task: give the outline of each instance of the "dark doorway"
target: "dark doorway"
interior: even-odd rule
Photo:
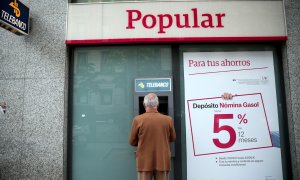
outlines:
[[[162,114],[167,115],[169,115],[168,108],[168,96],[158,96],[159,100],[159,104],[158,111],[159,112]],[[141,114],[145,113],[145,110],[143,104],[144,97],[140,96],[139,99],[139,114]]]

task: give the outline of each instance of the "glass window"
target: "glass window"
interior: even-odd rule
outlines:
[[[171,58],[171,48],[167,46],[112,46],[108,47],[89,47],[75,48],[74,55],[73,83],[71,88],[73,92],[72,115],[72,180],[92,180],[105,179],[109,180],[132,179],[136,179],[135,157],[134,150],[128,143],[128,138],[132,119],[134,115],[133,104],[134,78],[159,77],[169,77],[172,75]]]
[[[72,93],[71,116],[72,145],[71,146],[71,171],[72,179],[77,180],[86,180],[107,179],[111,180],[128,179],[136,179],[135,159],[134,150],[128,143],[128,137],[134,112],[133,105],[134,79],[137,78],[173,77],[174,101],[174,122],[176,127],[177,137],[175,148],[176,152],[173,164],[176,171],[174,178],[172,173],[170,179],[181,180],[187,180],[186,136],[186,132],[185,107],[186,103],[185,98],[185,85],[183,61],[184,57],[184,53],[201,52],[237,52],[266,51],[271,52],[274,66],[279,128],[280,137],[273,137],[281,140],[273,142],[281,147],[283,175],[285,180],[289,179],[289,172],[288,168],[290,163],[287,158],[286,147],[288,147],[286,114],[284,113],[285,107],[282,89],[282,76],[280,52],[274,45],[244,44],[204,44],[200,45],[192,44],[187,45],[161,45],[145,46],[147,45],[133,46],[129,45],[123,46],[79,47],[74,49],[74,57],[72,67],[73,68],[71,88]],[[203,85],[207,88],[209,83]]]
[[[257,79],[258,75],[254,73],[253,77],[241,76],[237,76],[242,74],[240,70],[235,71],[233,66],[232,69],[232,74],[238,78],[236,79],[231,79],[231,81],[236,81],[231,84],[241,84],[237,86],[244,92],[251,91],[251,88],[256,86],[257,88],[262,87],[266,84],[270,84],[267,82],[272,80],[275,84],[274,94],[275,98],[270,101],[269,102],[275,102],[270,104],[266,101],[264,102],[267,109],[265,113],[270,117],[268,126],[270,138],[272,142],[272,153],[279,153],[276,157],[281,162],[272,163],[272,161],[268,161],[269,165],[267,169],[274,172],[275,163],[281,167],[282,167],[283,179],[287,180],[291,178],[288,167],[290,162],[289,161],[286,147],[289,147],[288,143],[286,115],[284,112],[285,108],[285,102],[283,98],[282,85],[282,70],[280,66],[282,63],[280,59],[280,51],[273,45],[260,45],[256,44],[250,45],[240,44],[242,45],[228,44],[220,45],[212,44],[206,44],[204,45],[182,45],[179,47],[180,75],[180,82],[184,82],[185,86],[180,86],[181,107],[184,107],[186,102],[185,95],[186,86],[188,82],[185,82],[184,73],[184,65],[183,63],[185,54],[194,54],[195,60],[205,60],[206,65],[200,68],[200,65],[190,64],[191,66],[195,66],[195,71],[200,71],[203,67],[212,65],[208,65],[206,60],[212,61],[217,59],[215,54],[222,54],[218,57],[226,56],[227,53],[232,54],[241,52],[245,54],[240,57],[247,57],[246,53],[253,54],[257,53],[257,57],[262,57],[258,54],[266,54],[263,52],[268,52],[268,60],[272,61],[273,66],[269,66],[273,69],[274,74]],[[201,74],[201,78],[208,78],[207,83],[199,85],[203,87],[204,94],[210,94],[214,92],[208,88],[212,87],[216,89],[222,86],[216,82],[225,81],[227,84],[231,82],[224,78],[229,76],[215,75],[219,72],[223,72],[217,66],[215,70],[203,73],[196,73],[191,75]],[[182,171],[184,180],[187,176],[187,171],[188,165],[184,164],[187,162],[187,154],[186,147],[188,142],[185,142],[187,135],[191,136],[191,132],[182,128],[181,134],[182,144],[186,144],[186,146],[181,146],[182,158],[183,158],[182,163],[184,163]],[[238,126],[243,128],[242,124],[248,127],[251,120],[250,114],[246,115],[245,113],[242,119],[241,113],[238,119],[241,125]],[[239,155],[228,155],[224,154],[217,154],[216,159],[219,164],[218,157],[235,157]],[[229,124],[231,129],[235,125],[222,121],[220,127],[224,127]],[[237,133],[237,138],[242,135],[238,133],[246,133],[246,131],[239,131],[237,127],[235,130]],[[226,131],[220,133],[214,133],[212,138],[220,137],[219,135],[222,133],[226,135]],[[181,126],[189,126],[184,119],[181,122]],[[202,93],[193,98],[195,99],[201,99],[200,97],[204,98]],[[277,113],[269,113],[272,112],[268,107],[272,107],[273,109],[277,109]],[[185,117],[186,110],[182,108],[180,113]],[[252,130],[257,134],[261,127],[258,127]],[[244,155],[250,155],[255,153],[245,151]],[[193,81],[194,84],[189,85],[194,89],[197,83]],[[265,95],[272,92],[264,92],[265,94],[262,93],[262,100]],[[220,93],[210,97],[221,96],[221,91]],[[241,68],[239,69],[247,71],[247,68]],[[207,133],[204,138],[209,138]],[[221,113],[218,109],[215,113]],[[254,168],[263,167],[261,166],[255,166]],[[248,134],[250,133],[251,129],[248,129]],[[236,173],[236,168],[232,170]],[[226,173],[222,175],[226,178]],[[266,178],[270,178],[272,176],[266,176]],[[216,158],[212,155],[210,156],[206,156]],[[259,58],[256,60],[264,60]],[[222,149],[222,151],[226,151],[226,149]],[[238,171],[242,173],[242,169]],[[214,79],[215,76],[219,79]],[[272,100],[277,99],[277,102]],[[214,124],[212,124],[211,129],[212,129]],[[248,118],[247,122],[244,120]],[[202,119],[203,122],[206,119]],[[201,157],[206,157],[204,156],[198,156]],[[188,69],[186,65],[186,69]]]

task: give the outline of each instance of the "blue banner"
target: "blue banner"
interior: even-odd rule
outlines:
[[[135,79],[135,91],[138,92],[154,92],[167,91],[171,91],[171,78],[149,78],[145,79]]]
[[[29,31],[29,8],[23,4],[23,3],[18,0],[1,0],[0,7],[0,25],[6,29],[7,29],[17,34],[23,34],[28,35]]]

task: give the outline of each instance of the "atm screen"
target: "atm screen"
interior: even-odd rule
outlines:
[[[168,115],[169,115],[168,108],[168,96],[158,96],[159,100],[159,105],[158,110],[161,114]],[[139,97],[139,114],[141,114],[145,113],[145,110],[143,104],[144,97]]]

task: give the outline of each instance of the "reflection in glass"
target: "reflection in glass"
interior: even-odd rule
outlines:
[[[171,64],[171,49],[167,46],[136,46],[118,47],[115,46],[111,47],[75,48],[74,65],[73,100],[73,116],[72,163],[72,179],[77,180],[94,180],[102,179],[107,180],[136,179],[135,160],[135,156],[133,148],[128,143],[128,137],[133,115],[133,102],[134,78],[159,77],[170,77],[172,72]]]

